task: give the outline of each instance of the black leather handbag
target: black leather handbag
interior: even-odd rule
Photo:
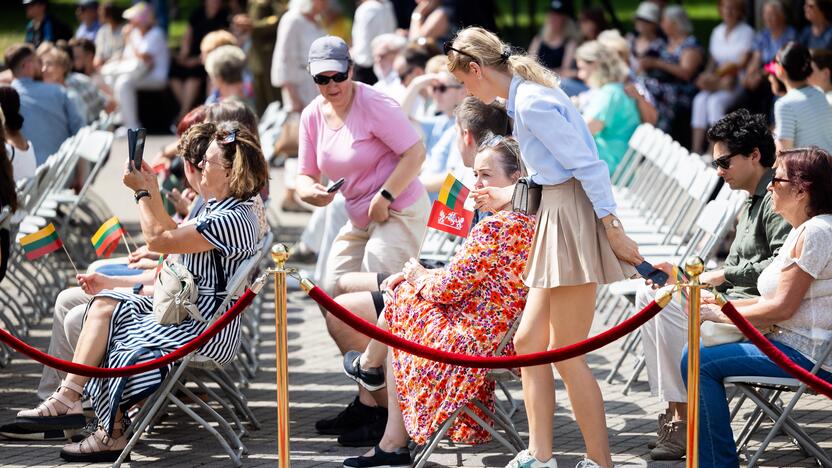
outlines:
[[[517,181],[512,198],[512,207],[513,211],[520,212],[529,215],[535,215],[539,209],[542,192],[542,186],[532,181],[530,176],[522,177]]]

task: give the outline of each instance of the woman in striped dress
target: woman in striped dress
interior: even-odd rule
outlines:
[[[201,192],[208,202],[196,219],[177,226],[167,214],[163,206],[155,175],[146,162],[140,170],[125,170],[124,183],[133,190],[139,207],[142,231],[149,249],[166,254],[181,254],[179,259],[193,275],[199,294],[196,304],[207,321],[226,311],[218,308],[225,297],[225,279],[233,276],[242,263],[256,254],[258,241],[258,223],[250,199],[261,191],[268,178],[267,166],[255,136],[235,123],[223,123],[219,128],[200,165],[202,169]],[[105,291],[96,296],[88,307],[73,359],[75,363],[107,367],[122,367],[151,360],[173,351],[199,335],[208,325],[188,318],[178,325],[159,325],[152,315],[152,297]],[[130,377],[105,379],[68,374],[58,390],[37,408],[19,413],[18,418],[50,428],[82,427],[84,423],[81,400],[85,385],[100,423],[99,429],[80,443],[65,445],[60,456],[69,461],[114,461],[127,442],[124,432],[123,411],[153,393],[169,369],[164,368]],[[229,362],[238,350],[239,318],[196,352],[220,363]]]

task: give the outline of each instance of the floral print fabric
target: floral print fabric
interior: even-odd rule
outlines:
[[[526,264],[535,227],[534,218],[512,211],[502,211],[483,220],[474,227],[465,243],[445,268],[432,270],[417,280],[415,285],[404,282],[396,289],[395,298],[384,310],[390,331],[399,336],[444,351],[483,356],[494,355],[502,339],[524,308],[527,290],[521,278]],[[479,399],[492,410],[494,385],[485,382],[487,369],[473,369],[443,364],[418,357],[393,349],[392,361],[399,403],[408,434],[417,444],[423,444],[455,410],[473,398]],[[465,414],[461,414],[449,431],[452,441],[466,443],[483,443],[490,439],[489,434]],[[514,354],[510,342],[502,354]],[[486,421],[484,414],[470,405]]]

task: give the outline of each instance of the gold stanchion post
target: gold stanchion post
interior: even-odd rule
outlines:
[[[704,270],[704,261],[697,256],[686,261],[685,270],[690,279],[688,284],[689,292],[688,304],[689,308],[688,319],[688,364],[687,393],[688,397],[687,414],[687,443],[686,468],[698,468],[699,426],[699,386],[700,364],[699,356],[700,344],[700,300],[701,284],[698,278]]]
[[[275,265],[274,275],[275,295],[276,370],[278,449],[278,467],[285,468],[290,467],[289,430],[289,421],[288,412],[289,406],[288,383],[287,310],[287,295],[285,263],[288,258],[288,250],[284,244],[275,244],[271,250],[271,255]]]

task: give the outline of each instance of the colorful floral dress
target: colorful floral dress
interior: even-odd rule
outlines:
[[[524,308],[527,290],[521,278],[526,264],[535,227],[535,218],[511,211],[502,211],[479,222],[472,230],[466,242],[445,268],[432,270],[413,285],[404,282],[396,290],[396,299],[386,307],[385,314],[390,331],[399,336],[440,350],[482,356],[492,356],[506,333]],[[394,349],[392,359],[399,404],[408,434],[417,444],[423,444],[454,411],[471,399],[477,398],[493,410],[493,384],[485,383],[486,369],[473,369],[443,364],[414,356]],[[489,434],[465,414],[461,414],[448,433],[454,442],[483,443],[490,439]],[[510,344],[503,353],[514,354]],[[474,410],[487,421],[482,413]]]

